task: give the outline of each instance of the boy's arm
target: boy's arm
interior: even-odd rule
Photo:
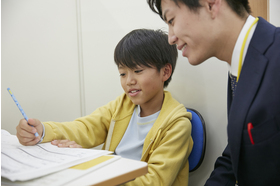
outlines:
[[[71,141],[75,141],[78,144],[85,148],[88,148],[104,143],[105,140],[107,135],[107,129],[106,122],[104,123],[101,115],[96,113],[96,112],[91,113],[93,114],[83,117],[79,118],[71,122],[61,122],[63,123],[55,122],[43,122],[45,129],[45,136],[42,142],[49,142],[55,140],[63,140],[67,139]]]
[[[164,133],[160,142],[151,154],[148,163],[148,173],[135,179],[134,181],[129,182],[125,184],[126,186],[141,185],[172,185],[176,178],[181,177],[176,180],[183,179],[186,184],[188,181],[188,176],[189,172],[187,164],[188,162],[188,157],[191,151],[193,143],[191,136],[191,123],[187,118],[177,120],[169,130]],[[180,170],[185,169],[182,171]]]
[[[71,141],[75,141],[78,144],[85,148],[90,148],[101,144],[105,142],[105,141],[112,116],[115,110],[116,101],[113,101],[104,106],[97,109],[89,115],[82,117],[78,118],[71,122],[43,122],[45,129],[45,136],[42,142],[49,142],[55,140],[62,140],[67,139]]]

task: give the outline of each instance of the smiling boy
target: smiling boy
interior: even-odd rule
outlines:
[[[110,102],[106,105],[97,109],[90,115],[79,118],[72,122],[44,122],[42,126],[40,121],[36,119],[29,119],[28,123],[34,126],[34,128],[29,126],[25,120],[21,120],[17,128],[17,136],[21,144],[26,145],[34,145],[39,142],[40,138],[45,142],[52,141],[52,143],[61,147],[82,147],[89,148],[97,146],[104,143],[103,149],[112,151],[117,155],[127,158],[144,161],[148,163],[148,173],[124,185],[172,185],[179,186],[188,184],[189,166],[188,157],[192,149],[193,143],[191,136],[191,113],[187,112],[184,106],[174,99],[169,92],[163,90],[167,87],[170,81],[176,65],[177,55],[176,47],[168,44],[167,35],[163,32],[159,30],[138,29],[127,34],[118,44],[115,49],[114,59],[119,71],[121,83],[124,93],[115,100]],[[35,131],[39,133],[39,138],[34,136]]]

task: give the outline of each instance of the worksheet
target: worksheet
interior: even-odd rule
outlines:
[[[1,180],[1,184],[5,185],[6,186],[39,186],[65,186],[73,181],[73,180],[81,178],[87,174],[97,170],[102,167],[107,165],[121,158],[120,156],[110,155],[105,155],[100,157],[69,168],[44,176],[26,181],[15,181],[13,182],[7,179],[3,178]]]
[[[45,143],[39,144],[32,146],[24,146],[19,143],[17,137],[11,134],[4,130],[1,130],[1,176],[8,179],[12,181],[24,181],[36,178],[50,174],[82,163],[90,160],[95,159],[101,156],[111,154],[112,152],[103,150],[99,150],[78,148],[60,148],[49,143]]]

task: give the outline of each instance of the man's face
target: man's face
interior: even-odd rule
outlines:
[[[178,50],[182,50],[182,55],[188,58],[190,64],[195,65],[201,64],[204,61],[214,55],[214,49],[215,37],[211,37],[213,27],[211,24],[212,19],[207,9],[207,3],[202,0],[202,7],[198,8],[197,11],[191,10],[184,4],[179,2],[177,6],[173,0],[162,0],[161,4],[162,12],[162,16],[164,20],[168,25],[169,29],[168,40],[171,45],[177,44]]]

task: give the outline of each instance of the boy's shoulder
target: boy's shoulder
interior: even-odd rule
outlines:
[[[169,113],[173,112],[177,112],[186,113],[187,112],[185,106],[177,100],[176,99],[172,97],[171,93],[167,91],[164,91],[165,96],[161,111],[164,112]]]
[[[179,105],[180,105],[179,101],[174,98],[173,98],[172,94],[168,91],[164,91],[164,96],[165,94],[164,99],[163,105],[164,104],[166,104],[172,107],[172,106],[176,106],[175,107]]]

